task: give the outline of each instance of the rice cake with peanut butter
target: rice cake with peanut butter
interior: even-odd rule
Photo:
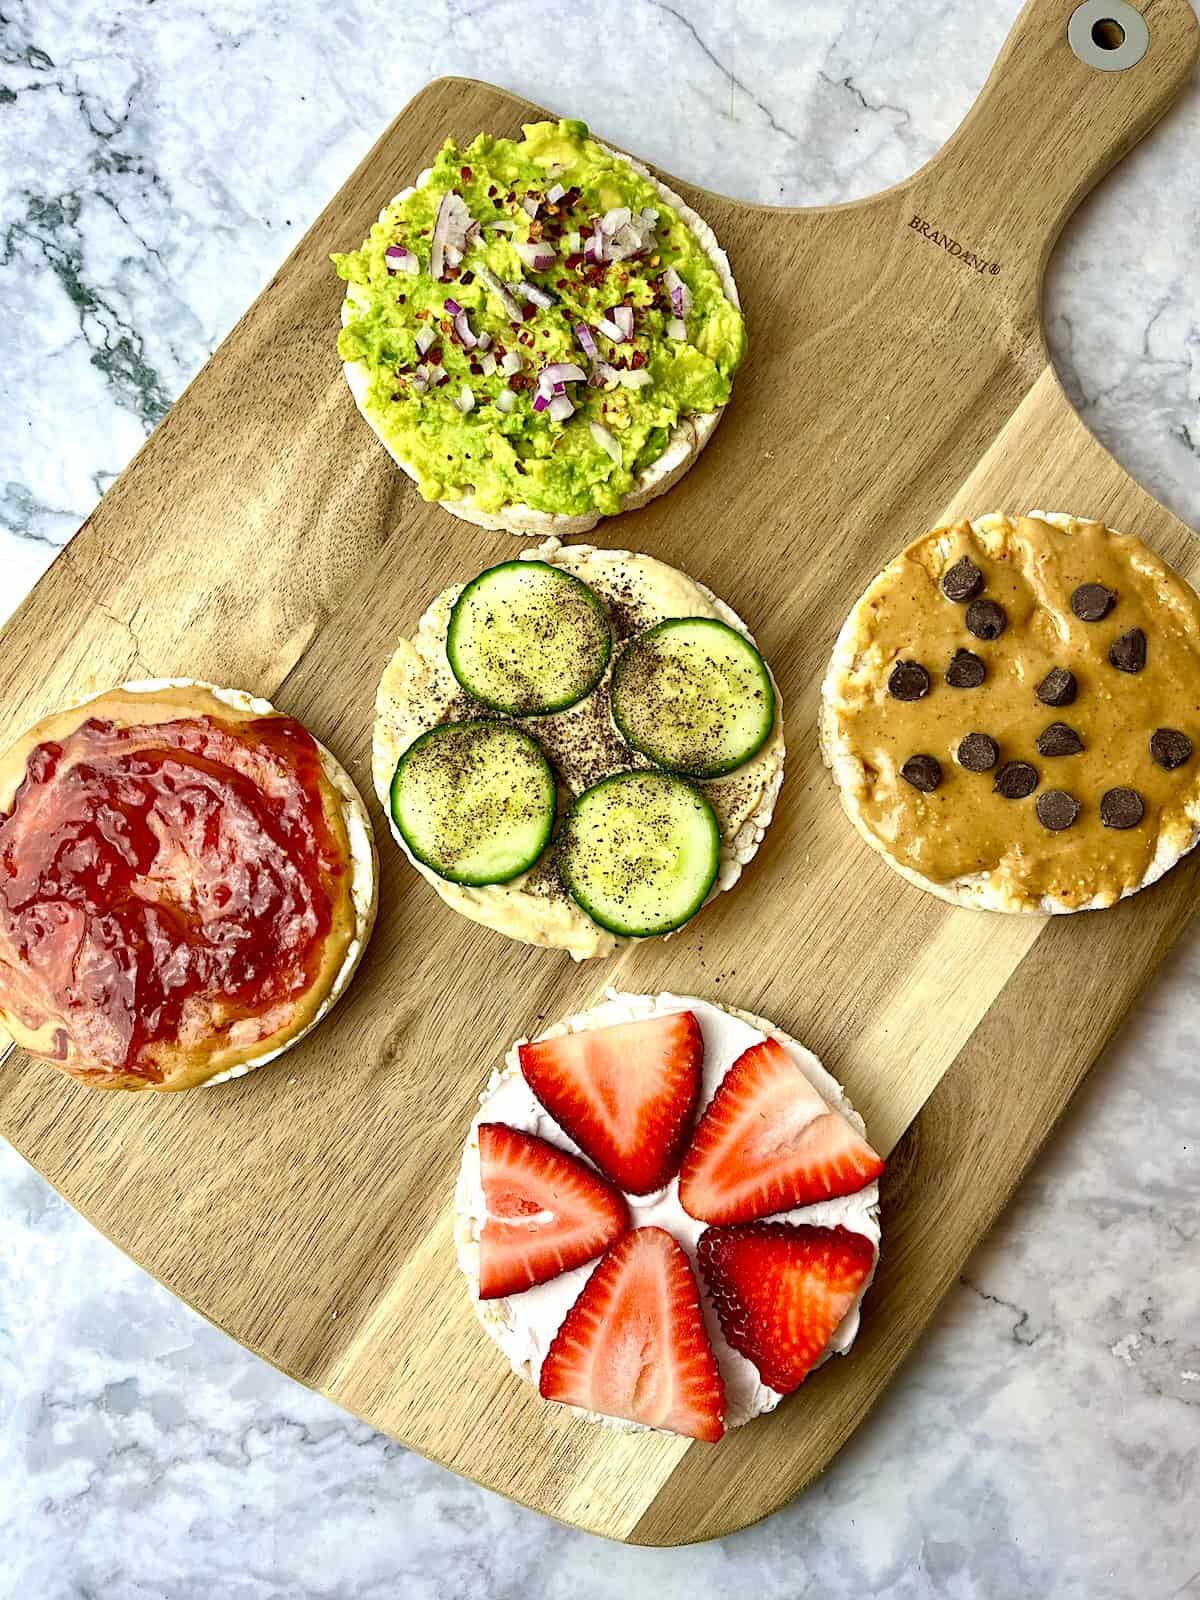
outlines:
[[[430,604],[413,639],[401,639],[383,674],[377,696],[373,744],[373,781],[397,842],[446,903],[470,919],[527,943],[568,950],[576,960],[606,955],[628,941],[593,920],[564,888],[559,868],[562,828],[534,866],[508,881],[475,884],[450,880],[416,855],[397,824],[389,799],[400,759],[430,730],[498,715],[465,691],[451,664],[446,645],[462,584],[447,589]],[[601,603],[611,632],[611,658],[593,689],[569,708],[549,714],[520,715],[518,724],[547,758],[558,787],[559,823],[571,800],[616,774],[657,771],[654,763],[624,739],[614,722],[611,701],[612,674],[631,640],[671,618],[714,619],[753,644],[749,631],[737,615],[698,580],[646,555],[579,545],[565,546],[552,538],[521,554],[520,562],[543,563],[581,579]],[[719,862],[707,899],[733,886],[765,837],[782,779],[785,753],[780,696],[774,683],[773,709],[768,737],[750,758],[726,775],[693,783],[715,814],[719,835]]]
[[[848,815],[864,839],[909,881],[959,905],[1013,912],[1058,913],[1106,907],[1154,882],[1198,843],[1200,821],[1200,596],[1137,538],[1071,515],[1037,512],[1015,519],[999,513],[934,529],[911,544],[875,579],[847,617],[836,644],[822,690],[821,743]]]

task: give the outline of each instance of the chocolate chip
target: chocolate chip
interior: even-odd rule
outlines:
[[[986,679],[986,666],[982,658],[970,651],[960,648],[955,653],[944,674],[946,683],[953,687],[967,689],[979,687]]]
[[[977,637],[989,641],[999,638],[1007,626],[1007,616],[1002,606],[993,600],[973,600],[967,609],[966,623],[970,632]]]
[[[1077,819],[1081,810],[1080,804],[1071,794],[1061,790],[1049,790],[1040,794],[1035,803],[1036,813],[1040,822],[1050,831],[1061,831],[1071,826]]]
[[[1174,770],[1188,761],[1193,753],[1192,742],[1187,735],[1178,730],[1170,728],[1158,728],[1152,735],[1150,741],[1150,752],[1153,760],[1167,771]]]
[[[1105,792],[1100,801],[1100,818],[1105,827],[1116,829],[1128,829],[1142,822],[1145,810],[1144,801],[1137,791],[1127,787],[1116,787]]]
[[[1122,672],[1133,674],[1140,672],[1146,664],[1147,642],[1145,633],[1139,628],[1134,628],[1119,636],[1111,645],[1108,654],[1111,665]]]
[[[978,773],[991,770],[997,763],[1000,750],[995,740],[982,732],[970,732],[959,744],[956,755],[959,764],[967,770]]]
[[[1050,670],[1038,686],[1036,690],[1037,697],[1045,704],[1055,707],[1061,707],[1074,703],[1077,693],[1077,682],[1073,673],[1066,668],[1056,667]]]
[[[1037,738],[1036,742],[1039,753],[1045,757],[1067,756],[1079,753],[1084,749],[1083,741],[1075,730],[1063,722],[1054,722],[1047,726]]]
[[[946,571],[942,579],[942,589],[947,598],[956,603],[965,603],[976,597],[982,589],[984,580],[982,571],[965,555]]]
[[[930,686],[930,677],[925,668],[915,661],[899,661],[893,669],[888,680],[888,690],[893,697],[904,702],[912,702],[921,699],[928,693]]]
[[[1097,583],[1085,583],[1074,590],[1071,597],[1071,606],[1074,613],[1081,621],[1092,622],[1102,620],[1116,603],[1116,593]]]
[[[900,769],[902,777],[915,788],[924,793],[930,793],[938,787],[942,780],[942,768],[936,758],[931,755],[921,753],[912,756],[905,761]]]
[[[1019,761],[1011,761],[1005,763],[998,771],[993,787],[993,791],[1009,799],[1021,799],[1030,795],[1038,787],[1039,775],[1032,765]]]

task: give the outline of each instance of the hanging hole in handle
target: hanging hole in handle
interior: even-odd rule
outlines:
[[[1143,15],[1124,0],[1085,0],[1070,16],[1067,33],[1069,45],[1075,55],[1087,65],[1102,71],[1120,71],[1137,64],[1145,54],[1149,44],[1149,29]]]

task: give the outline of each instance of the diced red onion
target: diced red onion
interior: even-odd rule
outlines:
[[[433,328],[426,325],[420,328],[415,337],[416,350],[423,356],[436,341],[436,333]]]
[[[674,311],[678,317],[685,318],[691,310],[692,298],[689,288],[674,268],[670,266],[663,275],[663,282],[669,293]]]
[[[552,396],[556,397],[566,393],[566,387],[565,383],[558,382],[551,385],[551,390]]]
[[[461,260],[472,218],[466,204],[456,192],[448,191],[440,200],[431,242],[430,275],[438,280],[442,278],[446,264],[457,265]]]
[[[521,202],[522,207],[531,218],[535,218],[537,214],[540,204],[540,200],[535,196],[527,195]]]
[[[516,395],[510,388],[502,388],[496,397],[495,404],[498,410],[506,414],[511,413],[516,403]]]
[[[477,346],[479,350],[484,351],[488,349],[492,342],[492,336],[488,331],[484,330],[477,335]]]
[[[548,408],[548,415],[552,421],[564,421],[574,414],[574,406],[570,399],[565,395],[555,396],[550,402]]]
[[[596,361],[588,378],[589,386],[595,388],[608,387],[617,383],[622,375],[615,367],[602,361]]]
[[[411,383],[411,392],[421,395],[425,394],[428,389],[428,382],[425,378],[414,377]]]
[[[659,218],[659,213],[657,209],[648,206],[642,208],[640,212],[640,216],[642,223],[653,227],[657,222]]]
[[[509,350],[500,362],[500,371],[507,376],[514,375],[522,370],[523,362],[520,353],[514,350]]]
[[[623,339],[627,340],[633,338],[634,328],[634,313],[632,307],[625,305],[619,305],[612,308],[609,313],[609,320],[619,328]]]
[[[420,268],[418,259],[413,253],[403,246],[394,245],[387,248],[385,254],[389,274],[393,275],[397,272],[401,272],[411,275],[418,275]]]
[[[581,323],[575,326],[575,333],[577,341],[587,356],[593,360],[598,356],[598,348],[591,331],[586,324]]]
[[[477,277],[498,300],[510,320],[519,323],[523,318],[521,305],[512,293],[490,269],[483,264],[479,264],[474,269]]]
[[[495,356],[488,352],[480,356],[480,366],[482,373],[486,376],[490,376],[494,374],[497,368],[497,364]]]
[[[583,251],[584,259],[593,264],[605,264],[605,247],[607,242],[605,236],[597,230],[584,242]]]
[[[517,224],[513,218],[495,218],[487,221],[482,224],[483,231],[501,231],[510,233],[515,231]]]
[[[453,298],[447,297],[445,301],[445,309],[453,316],[459,314],[463,309],[460,303]]]
[[[600,332],[614,342],[620,343],[624,341],[625,336],[621,328],[614,322],[605,316],[599,320],[597,325]]]
[[[539,242],[515,242],[514,247],[525,266],[535,271],[545,271],[553,268],[556,258],[555,252],[549,245]]]
[[[536,412],[544,412],[550,406],[550,397],[544,394],[539,391],[534,398],[533,407]]]
[[[685,340],[687,335],[686,323],[680,318],[676,317],[667,320],[665,327],[665,334],[668,339],[679,341]]]
[[[518,283],[512,283],[507,286],[514,296],[542,309],[552,308],[556,303],[556,297],[548,291],[536,285],[522,281]]]
[[[541,371],[539,382],[550,385],[569,382],[582,381],[586,378],[586,372],[576,364],[568,362],[557,362],[547,364]]]
[[[616,235],[619,230],[630,223],[632,214],[628,207],[618,207],[610,209],[600,220],[599,227],[602,232],[611,236]]]
[[[557,203],[566,192],[564,186],[557,182],[547,191],[546,198],[549,203]]]
[[[597,443],[604,449],[617,465],[621,465],[622,457],[620,444],[612,433],[600,423],[593,421],[590,425],[591,434]]]
[[[475,395],[469,386],[464,385],[459,395],[454,401],[456,408],[463,414],[469,413],[475,407]]]
[[[646,386],[652,381],[651,374],[644,368],[633,370],[619,372],[619,380],[624,387],[637,389]]]
[[[464,348],[469,350],[474,348],[477,342],[473,331],[470,326],[467,313],[460,309],[454,319],[454,325],[455,331]]]
[[[438,386],[447,381],[448,375],[445,370],[441,365],[434,365],[429,368],[429,381],[431,385]]]
[[[566,235],[565,242],[566,251],[569,256],[581,253],[581,236],[578,230],[574,230]]]

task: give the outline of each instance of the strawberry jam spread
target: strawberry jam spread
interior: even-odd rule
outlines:
[[[114,1073],[162,1082],[159,1048],[253,1043],[282,1027],[321,969],[323,948],[346,890],[346,855],[325,814],[318,747],[305,729],[288,716],[266,716],[237,721],[201,716],[127,727],[91,717],[59,742],[44,742],[31,751],[9,816],[0,815],[0,1004],[33,1028],[54,1027],[52,1052],[92,1079]]]

